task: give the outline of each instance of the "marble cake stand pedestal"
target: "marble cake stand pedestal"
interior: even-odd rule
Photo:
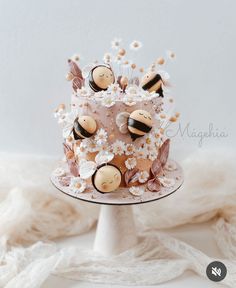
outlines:
[[[65,186],[61,185],[61,179],[52,175],[51,180],[54,186],[60,191],[67,195],[80,200],[101,205],[94,244],[94,250],[105,256],[110,256],[119,254],[138,244],[138,239],[135,227],[135,223],[133,215],[132,205],[145,203],[158,200],[168,196],[177,191],[183,183],[183,173],[181,168],[176,162],[177,168],[175,171],[166,171],[166,177],[170,177],[175,179],[175,185],[171,187],[162,187],[159,192],[144,192],[144,194],[140,196],[133,196],[127,188],[123,188],[118,191],[111,193],[102,194],[98,192],[91,187],[89,191],[87,192],[77,194],[70,190],[69,186]],[[70,175],[65,176],[70,178]]]

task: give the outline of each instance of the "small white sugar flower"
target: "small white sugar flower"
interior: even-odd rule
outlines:
[[[113,95],[106,94],[102,100],[102,105],[109,108],[110,107],[112,107],[115,103],[115,99]]]
[[[62,168],[56,168],[53,173],[54,176],[59,177],[65,176],[66,174],[65,170]]]
[[[134,97],[135,95],[135,97],[139,95],[139,87],[135,85],[131,85],[133,86],[128,86],[126,90],[127,95],[129,95]]]
[[[132,158],[128,158],[125,162],[125,165],[128,170],[129,168],[129,170],[134,168],[137,164],[137,162],[135,158],[133,156]]]
[[[118,55],[117,54],[114,58],[113,62],[117,64],[121,64],[122,58],[122,56]]]
[[[60,104],[56,110],[55,109],[54,116],[56,118],[61,118],[65,112],[65,105],[64,104]]]
[[[119,155],[120,155],[124,154],[125,148],[125,143],[119,140],[115,141],[112,145],[112,150],[114,154]]]
[[[127,144],[126,147],[125,154],[127,155],[131,155],[135,153],[135,146],[132,144]]]
[[[176,57],[175,53],[173,51],[169,50],[167,50],[166,53],[168,58],[172,60]]]
[[[106,95],[105,91],[98,91],[100,92],[95,92],[94,95],[96,99],[103,99],[107,94]]]
[[[114,83],[110,85],[109,86],[107,90],[107,91],[112,93],[113,94],[118,94],[122,91],[119,85],[120,84]]]
[[[146,150],[143,148],[139,148],[135,150],[134,156],[139,159],[146,159],[148,155]]]
[[[83,87],[77,91],[77,95],[83,97],[87,97],[91,96],[90,90],[85,87]]]
[[[111,43],[111,45],[112,49],[116,49],[120,48],[120,44],[121,46],[122,39],[118,38],[114,38]]]
[[[107,140],[107,138],[108,136],[106,131],[102,128],[98,130],[95,136],[95,140],[98,146],[99,144],[99,146],[105,144]]]
[[[143,46],[141,42],[136,40],[134,40],[129,46],[131,50],[137,51],[138,50]]]
[[[135,102],[133,95],[129,94],[126,94],[124,98],[123,96],[123,100],[124,104],[128,106],[132,106],[136,104],[136,100]]]
[[[86,182],[82,179],[79,177],[73,177],[71,180],[69,187],[72,191],[76,193],[80,193],[84,192],[84,191],[86,188]]]
[[[91,139],[89,138],[85,138],[87,139],[83,139],[81,145],[80,143],[80,147],[84,147],[86,152],[92,152],[90,153],[97,152],[99,150],[99,146]]]
[[[139,177],[138,180],[140,183],[144,183],[147,182],[148,178],[149,180],[149,173],[146,171],[142,171],[139,173]]]
[[[158,154],[157,153],[156,149],[152,151],[149,151],[148,158],[149,159],[152,161],[154,161],[157,157]]]
[[[163,186],[169,188],[169,187],[173,187],[175,184],[175,180],[171,178],[162,177],[158,177],[158,179],[162,185]]]
[[[87,151],[86,147],[83,147],[85,146],[81,143],[80,145],[76,147],[75,151],[75,155],[78,156],[79,159],[86,159]]]
[[[112,60],[112,55],[109,53],[105,53],[103,59],[104,63],[106,64],[110,64]]]
[[[79,54],[74,54],[71,58],[71,60],[76,62],[80,61],[81,57]]]
[[[149,133],[150,134],[146,134],[144,137],[145,145],[150,146],[150,145],[154,145],[155,143],[155,139],[153,135]]]
[[[143,195],[145,190],[141,187],[133,186],[130,188],[129,187],[129,191],[132,195],[136,196],[140,196]]]

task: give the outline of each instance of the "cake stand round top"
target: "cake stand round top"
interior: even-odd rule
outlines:
[[[53,172],[51,176],[51,181],[54,186],[60,191],[67,195],[79,200],[86,201],[92,203],[110,205],[127,205],[140,204],[158,200],[168,196],[175,192],[180,188],[182,184],[184,179],[183,174],[183,170],[179,164],[172,160],[176,165],[176,169],[171,171],[165,170],[165,178],[174,180],[171,185],[162,186],[158,192],[152,192],[147,189],[145,184],[141,186],[144,190],[143,194],[139,196],[135,196],[129,192],[129,188],[125,187],[110,193],[106,193],[102,194],[97,191],[90,185],[84,192],[80,193],[76,192],[70,187],[69,183],[72,176],[69,172],[62,176],[56,176]]]

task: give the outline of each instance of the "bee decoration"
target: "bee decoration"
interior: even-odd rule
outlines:
[[[117,115],[116,120],[116,125],[118,126],[119,130],[122,134],[130,133],[132,140],[134,141],[138,138],[143,136],[151,130],[153,122],[152,123],[152,118],[149,112],[145,110],[136,110],[131,113],[131,114],[127,112],[122,112]]]
[[[72,81],[72,86],[74,91],[77,92],[78,89],[82,89],[81,88],[84,84],[84,79],[82,75],[82,72],[76,63],[70,59],[68,59],[68,62],[70,70],[66,76],[66,78],[68,81]]]
[[[97,154],[95,158],[95,162],[93,161],[88,161],[84,160],[80,165],[79,172],[81,179],[88,179],[90,176],[94,187],[98,192],[103,193],[109,193],[115,191],[120,185],[122,177],[122,174],[119,168],[113,164],[109,163],[114,157],[114,154],[106,151],[102,151]]]
[[[83,139],[92,137],[96,131],[97,127],[96,121],[90,116],[78,116],[74,121],[73,128],[72,132],[75,140]]]
[[[98,92],[103,90],[107,90],[108,87],[115,82],[115,77],[111,67],[108,66],[103,64],[104,65],[98,65],[91,69],[89,76],[89,85],[91,89],[95,92]]]
[[[141,81],[141,85],[144,90],[146,90],[151,93],[151,92],[155,92],[159,94],[160,97],[164,97],[162,85],[164,85],[163,79],[162,78],[160,74],[156,74],[155,72],[150,72],[146,74],[145,74],[142,79]]]

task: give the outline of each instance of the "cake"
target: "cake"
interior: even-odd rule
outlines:
[[[175,186],[176,179],[168,176],[168,171],[175,171],[177,167],[176,163],[168,159],[170,144],[170,140],[165,135],[165,128],[179,119],[179,113],[174,113],[173,106],[174,99],[170,96],[169,74],[162,68],[175,57],[174,52],[168,52],[168,56],[159,58],[146,68],[140,67],[136,63],[129,60],[128,53],[135,59],[142,44],[138,41],[134,41],[130,44],[129,49],[125,49],[120,40],[116,39],[112,42],[112,53],[105,53],[102,61],[96,61],[82,68],[78,54],[68,60],[69,70],[65,78],[72,83],[72,92],[71,101],[68,111],[65,104],[60,104],[56,110],[55,115],[62,127],[64,153],[65,155],[63,165],[54,171],[54,175],[63,186],[67,186],[76,193],[89,193],[94,192],[104,194],[116,193],[121,190],[126,191],[134,196],[139,196],[147,192],[157,193],[161,191],[162,187],[170,187]]]

